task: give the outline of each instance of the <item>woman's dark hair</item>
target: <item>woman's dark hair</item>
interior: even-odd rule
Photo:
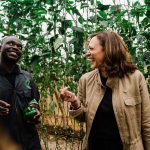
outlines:
[[[129,51],[125,43],[121,37],[116,33],[112,31],[108,30],[104,30],[104,31],[93,34],[88,38],[91,39],[96,36],[100,42],[100,45],[102,45],[105,53],[104,64],[103,63],[105,70],[106,71],[109,77],[117,77],[115,76],[122,78],[123,76],[129,74],[127,73],[132,73],[137,69],[136,65],[132,62],[131,57],[129,53]]]

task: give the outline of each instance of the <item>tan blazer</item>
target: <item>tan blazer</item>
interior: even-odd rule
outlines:
[[[128,75],[123,78],[108,78],[106,85],[112,89],[112,102],[115,115],[123,145],[124,150],[150,150],[150,100],[146,82],[145,81],[144,77],[140,71],[137,70],[133,73]],[[78,93],[78,97],[82,102],[82,106],[77,110],[70,110],[70,115],[76,119],[86,122],[86,134],[84,138],[83,145],[83,150],[88,150],[88,138],[94,118],[95,114],[100,103],[103,97],[105,92],[105,88],[103,86],[101,82],[99,73],[98,68],[92,71],[83,75],[79,81]]]

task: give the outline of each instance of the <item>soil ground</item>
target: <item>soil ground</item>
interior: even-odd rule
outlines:
[[[67,140],[64,138],[56,138],[54,134],[54,136],[52,135],[50,135],[46,142],[45,141],[45,145],[42,139],[41,143],[42,145],[42,150],[81,150],[82,141],[76,140],[73,141]]]

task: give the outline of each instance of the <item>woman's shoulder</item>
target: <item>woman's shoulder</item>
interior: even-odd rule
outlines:
[[[129,74],[129,76],[136,78],[139,78],[144,77],[143,73],[139,70],[138,69],[134,71],[134,72]]]
[[[140,80],[145,80],[145,78],[143,74],[140,70],[136,70],[132,73],[128,73],[124,78],[125,82],[127,79],[129,82],[133,82],[136,83],[142,81]]]
[[[82,80],[86,79],[89,79],[94,77],[98,75],[99,73],[98,69],[95,69],[82,75],[80,79],[80,80],[84,79]]]

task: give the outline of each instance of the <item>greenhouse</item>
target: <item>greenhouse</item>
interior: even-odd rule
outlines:
[[[95,33],[101,32],[105,30],[114,32],[119,34],[127,45],[132,61],[136,65],[138,70],[143,74],[143,80],[140,78],[140,84],[145,79],[148,91],[150,95],[150,0],[65,0],[0,0],[0,35],[1,45],[3,45],[3,38],[9,36],[17,36],[22,42],[22,56],[18,63],[21,68],[31,73],[32,77],[38,88],[40,95],[39,105],[40,117],[40,122],[36,125],[40,140],[42,150],[83,150],[83,139],[87,131],[87,126],[85,122],[81,122],[70,116],[71,104],[65,101],[60,93],[60,89],[67,87],[71,91],[76,94],[78,93],[79,82],[82,76],[88,72],[92,71],[91,64],[94,60],[89,55],[90,63],[87,59],[87,51],[89,51],[89,36]],[[138,113],[132,110],[139,109],[143,112],[147,111],[143,107],[149,104],[145,103],[140,105],[142,97],[140,100],[127,103],[132,115],[138,116]],[[0,142],[0,150],[20,150],[18,149],[9,149],[7,144],[2,148]],[[128,96],[129,97],[134,93],[130,92]],[[140,89],[141,93],[147,91]],[[127,84],[128,85],[132,84],[132,81]],[[0,89],[0,99],[2,92]],[[0,136],[0,141],[4,138]],[[133,81],[137,84],[138,81]],[[124,91],[124,96],[127,91]],[[88,82],[91,84],[92,80]],[[0,122],[2,117],[0,115]],[[134,104],[136,106],[130,106]],[[132,138],[132,132],[130,138]],[[129,150],[127,147],[125,150]],[[142,119],[145,118],[146,114]]]

